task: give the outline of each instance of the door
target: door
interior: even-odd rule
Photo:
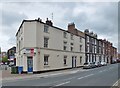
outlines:
[[[31,56],[29,57],[27,57],[27,62],[28,72],[33,72],[33,57]]]
[[[72,68],[75,68],[76,66],[76,57],[74,56],[72,56]]]

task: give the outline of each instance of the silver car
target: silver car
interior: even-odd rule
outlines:
[[[84,69],[89,69],[93,68],[93,64],[91,63],[84,63],[83,68]]]
[[[103,66],[107,66],[107,63],[105,62],[101,62],[102,67]]]

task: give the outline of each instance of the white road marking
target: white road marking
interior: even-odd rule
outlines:
[[[95,74],[91,74],[86,76],[84,77],[88,77],[93,75]]]
[[[118,84],[120,80],[120,79],[114,83],[111,88],[115,86],[118,86]]]
[[[53,76],[63,74],[61,73],[58,73],[54,74],[50,74],[50,76]]]
[[[108,69],[113,69],[115,67],[111,67]]]
[[[82,79],[93,75],[95,74],[91,74],[83,77],[81,77],[77,79]]]
[[[105,70],[99,71],[99,73],[101,73],[107,71],[106,68]]]
[[[99,71],[100,73],[104,71]]]
[[[106,69],[102,71],[108,71]]]
[[[70,83],[70,81],[65,82],[54,86],[59,86]]]
[[[80,70],[75,70],[77,71],[72,71],[69,73],[76,73]]]
[[[83,79],[85,77],[79,77],[81,78],[77,78],[79,79]]]

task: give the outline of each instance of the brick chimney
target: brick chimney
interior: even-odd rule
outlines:
[[[75,24],[74,23],[70,23],[69,25],[68,23],[68,32],[72,33],[76,35],[79,34],[76,32],[78,32],[76,28],[75,29]]]
[[[49,21],[47,17],[46,23],[47,25],[52,26],[53,26],[53,23],[52,23],[50,19]]]

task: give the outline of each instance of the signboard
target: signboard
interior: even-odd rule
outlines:
[[[10,59],[14,59],[16,57],[14,56],[10,56]]]
[[[31,54],[33,57],[34,53],[34,49],[32,48],[30,49],[25,49],[24,52],[26,54]]]
[[[31,49],[31,54],[33,57],[34,53],[34,49]]]

